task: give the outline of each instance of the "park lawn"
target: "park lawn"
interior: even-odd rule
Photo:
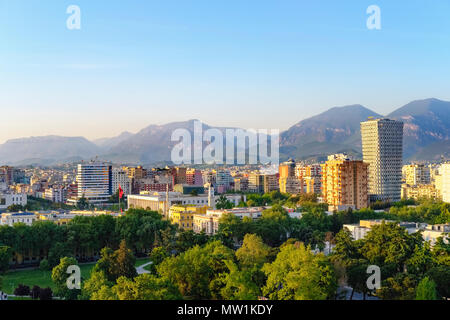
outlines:
[[[42,271],[38,269],[28,270],[11,271],[1,277],[3,277],[3,291],[8,294],[13,294],[15,288],[20,284],[26,285],[30,287],[30,289],[35,285],[37,285],[44,288],[49,287],[54,291],[54,286],[53,282],[51,278],[51,271]],[[90,276],[90,272],[96,263],[91,263],[89,264],[84,264],[80,265],[82,279],[88,279]]]
[[[38,269],[34,269],[32,270],[25,270],[11,271],[3,276],[3,291],[8,294],[13,294],[14,290],[19,284],[23,284],[29,286],[30,290],[34,285],[45,288],[49,287],[54,291],[54,286],[53,282],[51,278],[51,271],[42,271]],[[86,280],[90,278],[90,273],[92,269],[95,265],[95,263],[89,263],[80,265],[82,279]],[[136,260],[135,267],[138,267],[150,261],[150,258],[142,258]]]

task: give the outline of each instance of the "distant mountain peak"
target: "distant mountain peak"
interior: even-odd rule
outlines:
[[[98,139],[93,143],[82,137],[63,137],[53,135],[14,139],[0,145],[0,165],[28,162],[48,164],[57,161],[72,159],[87,159],[96,155],[118,163],[147,164],[170,161],[170,153],[175,142],[171,141],[171,136],[174,130],[184,128],[192,133],[195,121],[200,121],[204,130],[209,128],[226,129],[207,124],[197,119],[157,125],[153,124],[134,134],[126,131],[115,137]],[[370,117],[382,118],[382,116],[360,104],[342,106],[335,106],[319,114],[301,121],[280,135],[280,150],[281,160],[290,158],[305,159],[325,159],[328,154],[346,152],[355,156],[361,156],[361,145],[360,122],[365,121]],[[386,117],[404,121],[404,159],[434,159],[437,154],[442,155],[450,154],[448,141],[450,136],[450,102],[428,97],[427,99],[413,101],[399,108]]]

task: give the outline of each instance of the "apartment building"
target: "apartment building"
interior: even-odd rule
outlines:
[[[65,203],[67,199],[67,190],[64,186],[60,185],[56,186],[56,185],[45,190],[44,195],[44,199],[57,203]]]
[[[193,219],[194,215],[199,214],[206,214],[208,206],[206,205],[199,206],[193,205],[176,205],[171,207],[170,206],[169,214],[169,218],[172,223],[178,225],[180,229],[185,230],[193,230]]]
[[[450,203],[450,162],[441,165],[441,169],[440,170],[442,177],[442,198],[444,202]]]
[[[402,166],[402,174],[404,183],[411,186],[420,185],[430,184],[430,167],[423,164],[411,164],[407,165]]]
[[[440,200],[442,198],[439,190],[432,184],[425,184],[413,185],[403,184],[402,187],[401,193],[402,199],[412,199],[417,200],[421,198],[427,198],[436,200]]]
[[[323,201],[329,204],[329,211],[338,210],[344,210],[348,208],[358,209],[368,207],[368,164],[358,160],[351,160],[344,154],[330,155],[327,162],[322,167],[322,191]]]
[[[115,194],[119,189],[119,185],[123,191],[124,195],[126,196],[132,193],[132,178],[130,178],[127,171],[122,168],[121,169],[115,168],[112,171],[112,194]]]

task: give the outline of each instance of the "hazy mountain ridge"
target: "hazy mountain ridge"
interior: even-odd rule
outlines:
[[[115,137],[109,138],[102,138],[93,140],[92,142],[98,146],[103,148],[108,149],[115,146],[116,145],[132,136],[133,136],[133,134],[129,132],[126,131]]]
[[[47,164],[52,162],[70,158],[89,158],[98,155],[100,151],[99,147],[85,138],[81,137],[42,136],[44,137],[34,137],[9,140],[0,146],[0,163],[11,164],[24,163],[28,162],[40,164]]]
[[[194,135],[194,119],[189,121],[168,123],[164,125],[151,125],[134,134],[125,132],[116,137],[99,139],[92,142],[82,137],[63,137],[55,136],[35,137],[10,140],[0,146],[0,164],[50,164],[69,161],[73,159],[88,159],[95,156],[115,162],[135,164],[149,164],[170,161],[172,148],[180,141],[171,141],[172,133],[177,129],[185,129],[190,132],[192,140]],[[345,152],[361,158],[360,122],[372,117],[379,118],[381,115],[361,105],[349,105],[351,106],[335,107],[315,116],[301,121],[282,133],[280,137],[280,150],[281,160],[291,157],[299,159],[312,159],[323,160],[330,153]],[[386,117],[403,121],[405,125],[404,134],[404,152],[405,160],[438,160],[441,156],[450,157],[450,102],[432,99],[414,101],[397,109]],[[203,123],[202,129],[218,128],[222,133],[228,128],[211,126]]]

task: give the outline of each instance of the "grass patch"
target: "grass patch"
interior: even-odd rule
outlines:
[[[38,269],[28,270],[11,271],[4,275],[3,276],[3,291],[8,294],[13,294],[15,288],[20,284],[26,285],[30,287],[30,289],[35,285],[39,286],[44,288],[49,287],[54,291],[54,286],[53,282],[51,278],[51,271],[42,271]],[[84,264],[80,265],[82,279],[86,280],[90,277],[90,273],[95,264],[93,262],[89,264]]]
[[[136,268],[141,266],[151,261],[150,260],[149,258],[138,258],[140,259],[136,259],[135,266]]]
[[[31,270],[25,270],[11,271],[1,277],[3,277],[3,291],[8,294],[13,294],[16,287],[20,284],[26,285],[30,287],[30,289],[35,285],[44,288],[49,287],[54,291],[54,286],[53,282],[51,278],[51,271],[42,271],[38,269]],[[82,280],[85,281],[90,278],[90,273],[92,269],[95,265],[95,263],[81,264],[80,267],[82,276]],[[136,260],[135,267],[139,267],[151,261],[149,258],[141,258]]]

